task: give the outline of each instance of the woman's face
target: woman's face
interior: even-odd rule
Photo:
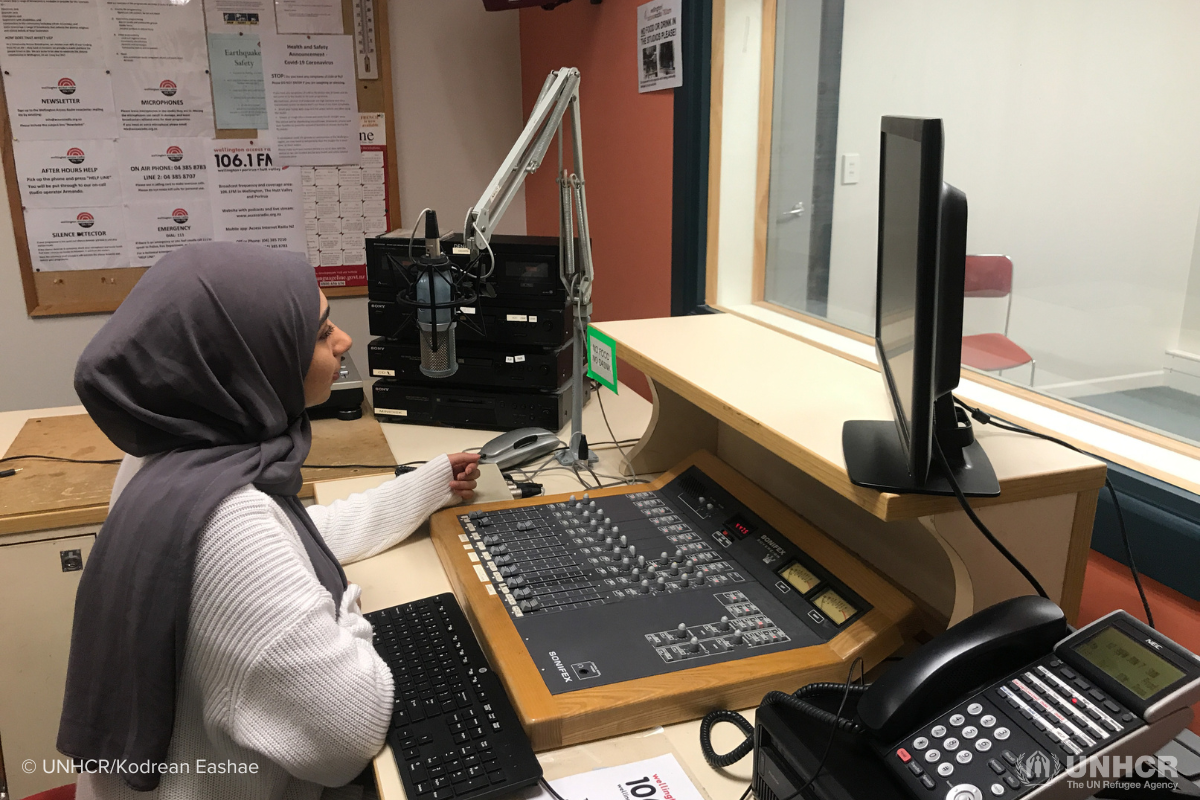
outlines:
[[[305,402],[307,407],[318,405],[329,398],[333,384],[339,376],[341,363],[341,356],[349,350],[352,344],[352,338],[329,320],[329,303],[323,292],[320,295],[320,322],[317,340],[312,359],[304,383]]]

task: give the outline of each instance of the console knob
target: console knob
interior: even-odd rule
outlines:
[[[666,578],[663,576],[658,576],[655,586],[656,590],[661,591],[666,590]]]
[[[637,555],[636,546],[634,545],[629,545],[628,548],[629,555],[632,557]],[[622,536],[622,540],[626,537]],[[614,533],[615,535],[615,528]]]
[[[678,559],[682,558],[684,554],[682,549],[677,548],[674,555],[674,558],[678,560]]]
[[[614,535],[618,535],[620,530],[619,526],[613,525],[611,529]]]
[[[740,631],[736,631],[733,636],[733,640],[734,644],[742,644],[744,640],[744,634]]]
[[[597,529],[598,523],[598,521],[594,518],[589,521],[589,527],[593,529]]]
[[[706,510],[711,511],[714,509],[714,505],[712,503],[708,503],[706,506]]]
[[[669,572],[670,575],[675,576],[679,575],[680,571],[679,567],[678,562],[672,561],[670,565]]]
[[[480,517],[477,521],[478,527],[485,527],[491,524],[491,521],[489,517],[483,516],[485,517]]]
[[[539,609],[540,605],[536,597],[532,597],[528,602],[533,610]]]
[[[657,565],[652,563],[648,567],[647,571],[650,577],[655,577],[657,572]]]
[[[638,582],[641,578],[641,572],[638,567],[633,567],[630,574],[630,579],[634,582]]]
[[[660,553],[660,559],[661,559],[665,562],[668,558],[668,554],[665,550]]]
[[[728,616],[722,616],[718,625],[718,630],[723,631],[729,631],[732,627],[729,620]]]
[[[639,566],[644,568],[646,564],[646,560],[644,555],[637,556],[637,561]],[[631,546],[630,551],[631,555],[633,555],[633,549]]]
[[[584,509],[581,515],[585,518],[589,518],[591,514],[590,510]]]
[[[696,586],[700,586],[704,585],[705,581],[705,576],[701,574],[697,574],[692,580],[692,584]]]
[[[573,494],[569,496],[568,502],[573,503],[577,502],[577,500],[576,495]]]
[[[588,503],[588,507],[591,509],[596,509],[597,505],[595,501],[593,500]],[[586,500],[586,496],[585,494],[585,498]]]
[[[700,646],[699,639],[693,636],[690,640],[687,646],[687,651],[692,653],[696,653],[700,651]]]
[[[650,593],[650,580],[643,579],[639,585],[639,593]]]
[[[695,562],[690,559],[685,561],[683,568],[684,573],[692,573],[695,569]]]
[[[583,495],[583,501],[586,502],[590,500],[590,494],[586,492]]]
[[[526,600],[522,600],[519,604],[520,609],[525,612],[528,612],[532,610],[532,607],[530,602]]]
[[[604,540],[604,545],[605,549],[610,551],[614,549],[614,541],[611,536],[607,536]]]
[[[680,623],[677,627],[675,633],[675,637],[682,639],[688,638],[687,627],[685,623]]]
[[[624,547],[628,545],[628,538],[624,535],[620,535],[619,539],[621,546]]]
[[[628,557],[623,557],[621,561],[621,567],[622,571],[629,571],[632,563]]]

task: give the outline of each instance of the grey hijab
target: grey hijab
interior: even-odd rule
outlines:
[[[347,579],[296,496],[302,484],[300,469],[312,442],[302,387],[317,339],[320,299],[314,273],[303,256],[245,244],[209,243],[186,246],[163,257],[141,280],[84,351],[76,367],[75,389],[94,421],[119,448],[138,457],[157,455],[152,468],[138,471],[118,497],[98,535],[78,588],[58,749],[73,758],[165,762],[174,722],[176,690],[183,662],[194,562],[200,530],[217,505],[235,490],[251,484],[274,498],[292,521],[320,579],[339,605]],[[158,787],[157,771],[121,775],[132,789],[147,791]]]

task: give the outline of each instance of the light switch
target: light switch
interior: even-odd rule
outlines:
[[[842,172],[842,185],[857,184],[859,179],[859,154],[855,153],[847,153],[843,155]]]

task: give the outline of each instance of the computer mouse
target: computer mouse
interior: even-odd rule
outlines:
[[[502,470],[520,466],[549,453],[563,445],[556,434],[546,429],[535,427],[528,427],[514,430],[503,434],[491,440],[480,449],[481,463],[494,463]]]

